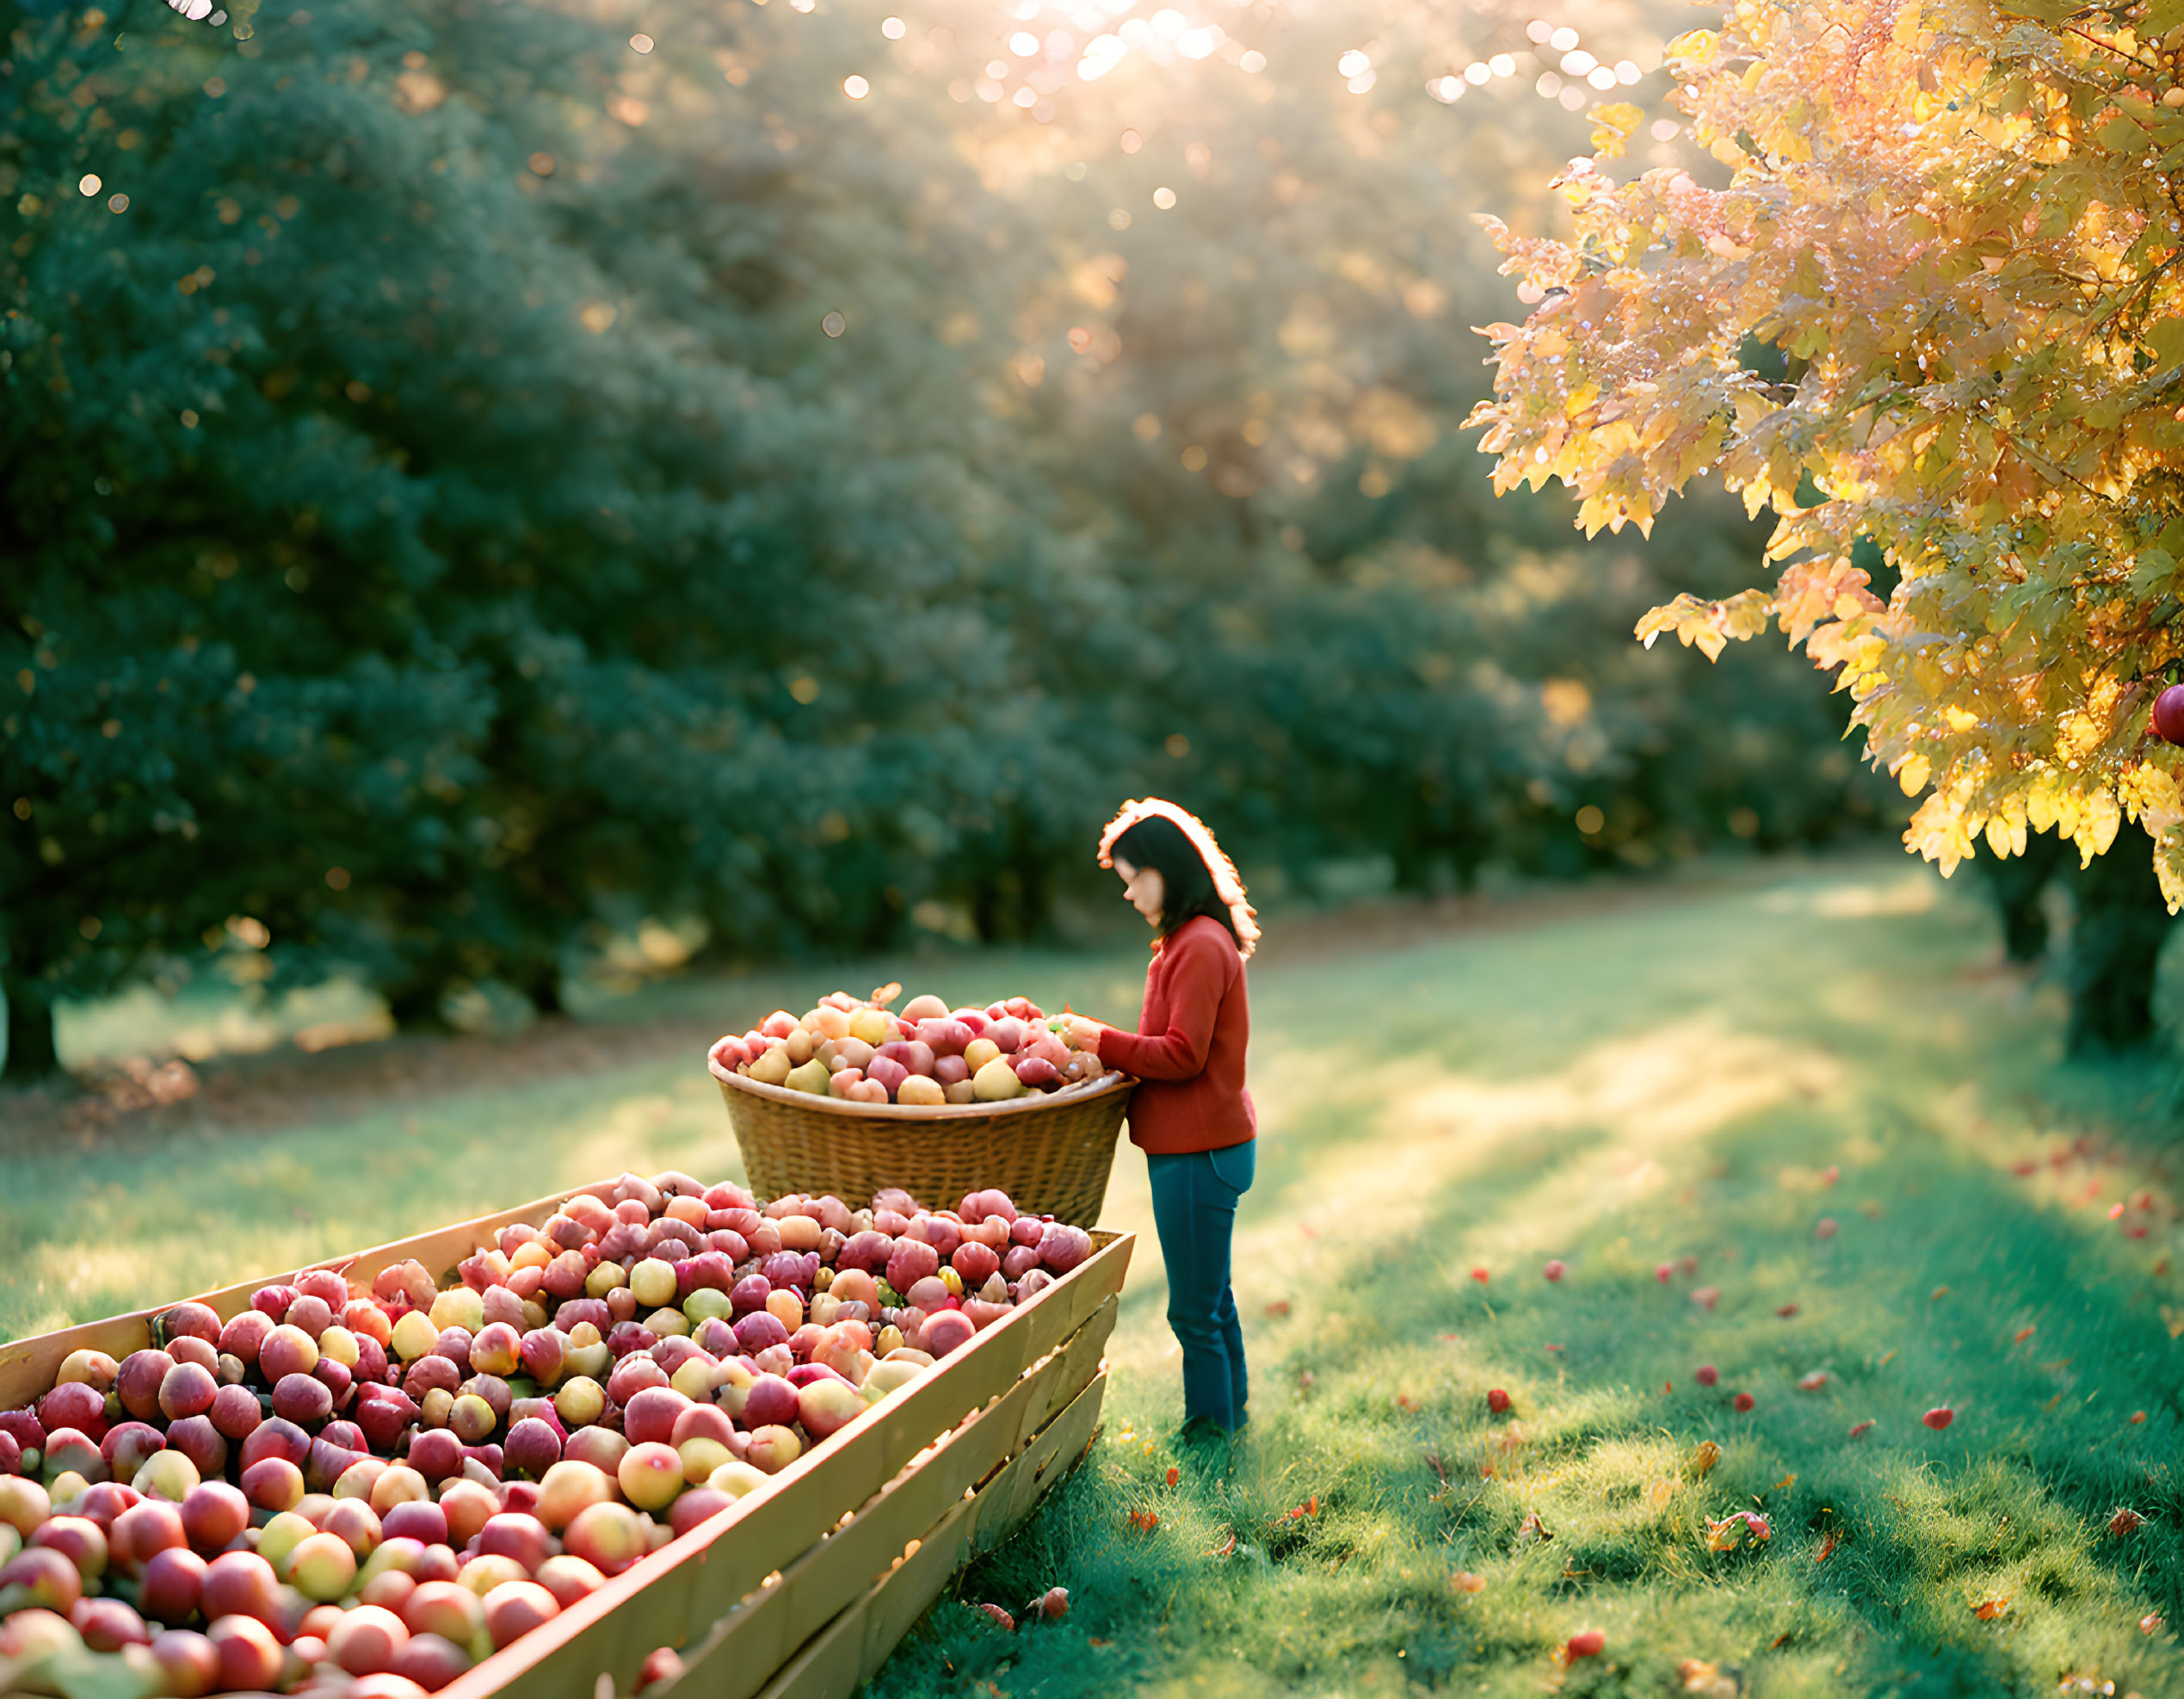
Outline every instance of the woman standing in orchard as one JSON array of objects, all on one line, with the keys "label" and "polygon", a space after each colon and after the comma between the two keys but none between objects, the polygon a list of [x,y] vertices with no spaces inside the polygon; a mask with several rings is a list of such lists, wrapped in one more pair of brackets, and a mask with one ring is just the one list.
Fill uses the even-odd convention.
[{"label": "woman standing in orchard", "polygon": [[1235,1431],[1246,1422],[1247,1376],[1240,1322],[1231,1282],[1231,1250],[1237,1208],[1255,1175],[1255,1112],[1244,1083],[1249,1017],[1244,965],[1260,934],[1237,872],[1200,820],[1170,802],[1149,799],[1126,804],[1102,835],[1098,860],[1120,876],[1127,899],[1157,932],[1137,1033],[1127,1033],[1080,1016],[1071,1018],[1070,1042],[1140,1080],[1130,1105],[1131,1140],[1147,1152],[1156,1222],[1169,1282],[1168,1319],[1182,1350],[1186,1435]]}]

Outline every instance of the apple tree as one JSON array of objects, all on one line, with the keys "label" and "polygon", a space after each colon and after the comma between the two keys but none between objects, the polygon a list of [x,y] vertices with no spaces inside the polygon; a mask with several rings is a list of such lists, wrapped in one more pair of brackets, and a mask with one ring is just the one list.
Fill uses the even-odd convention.
[{"label": "apple tree", "polygon": [[1568,239],[1527,239],[1487,221],[1533,312],[1521,324],[1493,324],[1496,392],[1473,413],[1501,491],[1559,478],[1576,493],[1587,534],[1655,524],[1669,498],[1711,471],[1774,521],[1766,581],[1724,597],[1680,596],[1639,622],[1646,643],[1666,632],[1714,657],[1729,641],[1777,628],[1849,693],[1870,758],[1919,800],[1904,842],[1948,873],[1983,844],[1997,858],[2024,854],[2033,833],[2054,832],[2088,866],[2130,822],[2143,830],[2170,911],[2184,903],[2184,753],[2153,735],[2150,709],[2184,660],[2184,3],[2169,0],[2090,9],[2053,0],[1864,0],[1829,4],[1741,3],[1667,49],[1693,136],[1724,168],[1712,187],[1675,168],[1614,180],[1636,108],[1598,107],[1592,157],[1572,160],[1554,183],[1572,207]]}]

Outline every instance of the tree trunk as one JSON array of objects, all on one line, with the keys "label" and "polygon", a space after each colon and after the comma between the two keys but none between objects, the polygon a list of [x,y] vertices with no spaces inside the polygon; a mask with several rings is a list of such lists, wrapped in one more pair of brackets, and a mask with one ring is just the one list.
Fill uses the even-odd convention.
[{"label": "tree trunk", "polygon": [[549,962],[537,966],[527,978],[523,989],[536,1012],[542,1017],[558,1016],[565,1013],[561,993],[561,973],[558,963]]},{"label": "tree trunk", "polygon": [[2154,1034],[2152,1004],[2156,963],[2171,921],[2144,843],[2129,837],[2075,877],[2078,911],[2071,936],[2065,979],[2072,1000],[2067,1047],[2074,1056],[2124,1050],[2144,1044]]},{"label": "tree trunk", "polygon": [[385,990],[391,1014],[398,1031],[416,1033],[444,1033],[451,1029],[441,1010],[447,987],[441,983],[416,981]]},{"label": "tree trunk", "polygon": [[59,1069],[52,1010],[42,988],[32,980],[9,973],[3,978],[7,1007],[7,1045],[3,1078],[9,1084],[29,1084],[49,1077]]},{"label": "tree trunk", "polygon": [[2047,887],[2067,863],[2067,857],[2074,853],[2067,842],[2049,834],[2029,834],[2025,855],[2002,859],[1983,854],[1976,862],[1997,910],[2008,959],[2017,963],[2035,961],[2045,953],[2049,941],[2049,926],[2041,899]]}]

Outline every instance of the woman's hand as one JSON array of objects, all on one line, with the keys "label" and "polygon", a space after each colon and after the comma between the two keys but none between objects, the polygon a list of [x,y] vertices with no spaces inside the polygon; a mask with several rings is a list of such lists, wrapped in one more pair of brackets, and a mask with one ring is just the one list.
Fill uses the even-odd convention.
[{"label": "woman's hand", "polygon": [[1065,1042],[1073,1049],[1083,1051],[1096,1056],[1099,1053],[1101,1036],[1105,1029],[1101,1023],[1086,1017],[1072,1014],[1069,1017],[1064,1034]]}]

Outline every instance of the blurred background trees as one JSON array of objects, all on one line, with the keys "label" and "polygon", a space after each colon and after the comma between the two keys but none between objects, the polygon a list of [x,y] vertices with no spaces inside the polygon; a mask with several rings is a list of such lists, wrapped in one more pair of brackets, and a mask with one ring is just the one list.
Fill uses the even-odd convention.
[{"label": "blurred background trees", "polygon": [[[1743,583],[1761,541],[1735,504],[1694,499],[1640,542],[1577,543],[1558,497],[1496,503],[1461,420],[1485,388],[1476,324],[1510,310],[1473,212],[1531,204],[1586,129],[1522,9],[1218,7],[1206,15],[949,0],[897,19],[881,4],[341,1],[180,16],[155,0],[102,10],[0,0],[0,899],[11,1076],[51,1066],[53,1001],[208,972],[269,985],[355,973],[410,1025],[441,1019],[451,990],[494,981],[552,1010],[571,966],[645,921],[683,951],[749,955],[1042,932],[1091,876],[1091,834],[1123,796],[1157,790],[1206,813],[1262,892],[1451,891],[1490,878],[1652,867],[1724,847],[1811,844],[1870,829],[1894,811],[1801,657],[1643,652],[1629,633],[1646,607]],[[1659,25],[1640,9],[1576,11],[1586,46],[1657,105]]]}]

